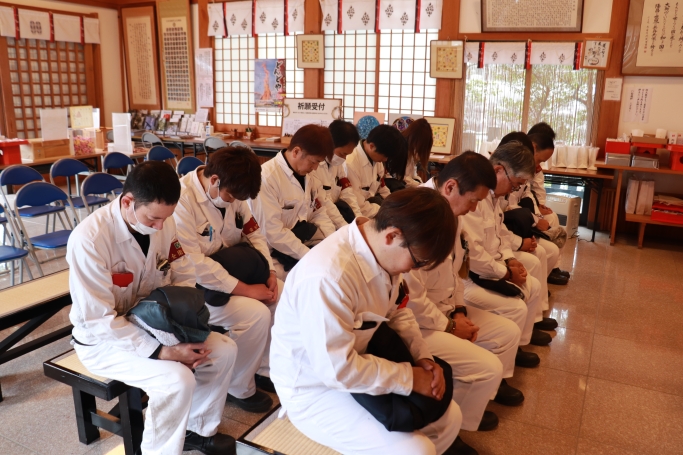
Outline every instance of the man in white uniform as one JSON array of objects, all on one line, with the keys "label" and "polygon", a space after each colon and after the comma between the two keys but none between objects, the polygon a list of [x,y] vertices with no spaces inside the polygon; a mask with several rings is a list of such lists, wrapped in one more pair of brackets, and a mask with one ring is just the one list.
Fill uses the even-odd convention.
[{"label": "man in white uniform", "polygon": [[380,125],[371,130],[366,140],[361,140],[355,149],[346,159],[347,174],[355,194],[361,213],[356,213],[356,216],[373,217],[377,212],[382,202],[390,193],[384,182],[384,178],[387,171],[402,180],[405,172],[407,159],[407,142],[398,130],[388,125]]},{"label": "man in white uniform", "polygon": [[[491,398],[504,405],[520,405],[524,399],[522,392],[500,381],[513,375],[517,349],[520,337],[520,329],[515,323],[508,319],[478,308],[466,305],[463,295],[464,285],[458,273],[467,271],[466,243],[463,239],[462,223],[458,223],[453,254],[447,260],[432,270],[413,270],[404,278],[409,287],[411,299],[408,306],[413,312],[432,354],[448,362],[453,369],[454,399],[460,406],[463,416],[462,429],[470,431],[486,431],[496,428],[498,419],[494,412],[484,410]],[[476,209],[477,205],[496,185],[495,172],[486,158],[473,152],[465,152],[449,162],[436,177],[421,185],[438,190],[446,198],[456,218]]]},{"label": "man in white uniform", "polygon": [[[521,185],[532,175],[534,167],[532,153],[518,142],[512,142],[499,147],[492,155],[490,160],[496,174],[496,189],[490,192],[478,205],[476,210],[461,217],[470,253],[470,278],[465,280],[464,298],[469,305],[498,314],[514,321],[521,330],[520,346],[531,343],[533,333],[535,344],[548,344],[551,340],[549,335],[540,331],[534,331],[533,323],[542,320],[542,305],[541,286],[537,279],[529,274],[522,263],[516,259],[510,247],[510,234],[503,222],[503,212],[499,204],[499,198],[509,194],[513,187]],[[537,355],[518,349],[516,365],[527,367],[537,366],[540,361]],[[495,292],[475,284],[471,277],[472,272],[483,280],[481,284],[489,283],[493,285],[500,286],[519,294],[519,296],[507,296],[500,292]]]},{"label": "man in white uniform", "polygon": [[[256,390],[256,384],[268,391],[274,391],[269,375],[269,333],[278,295],[284,284],[277,279],[266,241],[245,200],[257,196],[261,185],[261,166],[256,155],[250,149],[242,147],[229,147],[212,152],[208,163],[185,175],[181,180],[181,196],[174,214],[179,238],[185,252],[195,265],[197,283],[204,288],[230,295],[229,300],[221,299],[207,299],[211,325],[223,327],[238,347],[238,354],[227,399],[250,412],[266,412],[272,405],[272,399],[265,393]],[[264,256],[271,272],[266,283],[248,284],[231,275],[212,255],[224,249],[242,243],[250,244]],[[241,264],[242,268],[264,266],[262,262],[255,264]],[[222,305],[216,306],[216,300]]]},{"label": "man in white uniform", "polygon": [[70,314],[76,353],[83,364],[92,373],[123,382],[146,391],[149,399],[141,448],[143,454],[179,454],[184,450],[196,450],[209,455],[236,454],[234,438],[217,433],[237,352],[236,344],[228,337],[212,332],[204,343],[184,343],[165,347],[144,330],[128,321],[124,314],[159,286],[195,286],[195,270],[177,238],[175,222],[172,215],[180,194],[180,185],[173,168],[166,163],[150,161],[134,167],[128,176],[121,195],[108,205],[99,209],[80,223],[69,238],[66,257],[70,267],[70,288],[73,302]]},{"label": "man in white uniform", "polygon": [[328,127],[332,136],[334,144],[334,152],[331,158],[326,158],[311,175],[316,181],[317,185],[324,190],[320,194],[325,208],[336,229],[340,228],[351,222],[361,212],[346,171],[346,157],[353,152],[360,139],[357,129],[352,123],[341,120],[334,120]]},{"label": "man in white uniform", "polygon": [[[358,218],[326,239],[304,258],[289,276],[276,314],[271,351],[271,376],[286,414],[295,426],[310,439],[346,455],[363,454],[422,455],[476,453],[459,439],[454,444],[461,422],[459,407],[453,401],[439,419],[415,432],[390,431],[352,397],[351,393],[375,395],[394,394],[407,396],[412,392],[440,399],[445,389],[443,370],[434,362],[412,313],[398,297],[403,287],[401,273],[442,262],[452,250],[455,232],[455,221],[445,200],[436,192],[422,187],[396,192],[388,197],[374,219]],[[383,320],[402,338],[414,359],[415,367],[408,363],[396,363],[365,353],[370,340]]]},{"label": "man in white uniform", "polygon": [[262,185],[258,197],[248,200],[249,206],[270,248],[278,278],[284,280],[291,269],[310,249],[336,230],[321,201],[323,189],[309,175],[322,162],[333,154],[334,147],[332,138],[328,129],[317,125],[306,125],[298,130],[292,138],[288,149],[262,165]]}]

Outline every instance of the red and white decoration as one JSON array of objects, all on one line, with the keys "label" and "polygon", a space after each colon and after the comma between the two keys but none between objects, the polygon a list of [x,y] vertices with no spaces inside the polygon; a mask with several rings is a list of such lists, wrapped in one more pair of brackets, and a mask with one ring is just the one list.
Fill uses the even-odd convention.
[{"label": "red and white decoration", "polygon": [[208,3],[208,26],[207,35],[213,37],[222,38],[227,36],[224,13],[224,6],[220,3]]},{"label": "red and white decoration", "polygon": [[415,30],[416,18],[416,12],[417,0],[377,0],[377,31],[382,30]]},{"label": "red and white decoration", "polygon": [[253,27],[253,2],[249,0],[246,1],[242,1],[226,3],[221,4],[225,6],[225,23],[227,27],[227,36],[252,35]]},{"label": "red and white decoration", "polygon": [[285,29],[285,5],[283,0],[254,0],[254,35],[270,33],[284,33]]}]

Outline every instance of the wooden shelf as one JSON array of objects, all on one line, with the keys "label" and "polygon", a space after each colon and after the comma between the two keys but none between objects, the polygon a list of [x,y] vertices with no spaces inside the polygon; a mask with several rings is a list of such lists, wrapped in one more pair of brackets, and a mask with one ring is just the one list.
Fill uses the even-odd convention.
[{"label": "wooden shelf", "polygon": [[656,220],[652,220],[650,215],[625,214],[625,220],[629,222],[634,222],[648,224],[661,225],[666,226],[679,227],[683,228],[683,224],[679,224]]},{"label": "wooden shelf", "polygon": [[658,169],[649,168],[645,168],[626,166],[610,165],[603,162],[597,162],[595,166],[599,169],[609,169],[623,171],[641,172],[645,173],[662,174],[666,174],[683,175],[683,170],[673,170],[668,167],[661,167]]}]

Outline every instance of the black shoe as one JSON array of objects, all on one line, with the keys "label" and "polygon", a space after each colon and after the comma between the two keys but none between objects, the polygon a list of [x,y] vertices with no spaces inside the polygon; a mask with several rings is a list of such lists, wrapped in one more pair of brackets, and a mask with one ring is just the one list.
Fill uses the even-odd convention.
[{"label": "black shoe", "polygon": [[[496,403],[506,406],[517,406],[521,405],[524,400],[524,395],[520,390],[513,387],[508,384],[504,378],[500,385],[497,393],[494,399]],[[478,431],[482,431],[481,429]]]},{"label": "black shoe", "polygon": [[555,269],[552,269],[551,273],[556,273],[567,277],[568,279],[571,276],[569,272],[565,271],[562,270],[558,268],[553,268]]},{"label": "black shoe", "polygon": [[490,411],[485,411],[477,431],[490,431],[496,429],[499,423],[499,420],[497,416],[494,412]]},{"label": "black shoe", "polygon": [[551,272],[548,277],[546,281],[550,284],[559,285],[564,285],[568,284],[568,282],[569,278],[563,275],[555,273],[556,272]]},{"label": "black shoe", "polygon": [[536,353],[523,351],[520,347],[518,349],[515,360],[515,365],[520,367],[527,368],[532,368],[537,367],[540,363],[540,358]]},{"label": "black shoe", "polygon": [[533,329],[531,337],[530,344],[537,346],[547,346],[552,341],[552,337],[547,333],[539,330]]},{"label": "black shoe", "polygon": [[272,393],[276,393],[274,385],[272,381],[269,377],[260,375],[255,373],[255,382],[257,387],[264,391]]},{"label": "black shoe", "polygon": [[544,317],[542,321],[536,322],[534,325],[534,329],[539,330],[551,331],[557,328],[559,326],[558,325],[557,321],[553,318],[548,318]]},{"label": "black shoe", "polygon": [[467,444],[458,436],[451,446],[442,454],[445,455],[478,455],[478,452],[472,447]]},{"label": "black shoe", "polygon": [[248,412],[261,413],[268,411],[273,406],[273,401],[271,397],[262,391],[256,390],[255,394],[247,398],[241,399],[228,394],[227,401],[235,404],[240,408]]},{"label": "black shoe", "polygon": [[192,431],[187,431],[183,448],[183,451],[187,451],[196,450],[206,455],[236,455],[236,444],[235,439],[230,436],[224,434],[218,433],[210,437],[203,437]]}]

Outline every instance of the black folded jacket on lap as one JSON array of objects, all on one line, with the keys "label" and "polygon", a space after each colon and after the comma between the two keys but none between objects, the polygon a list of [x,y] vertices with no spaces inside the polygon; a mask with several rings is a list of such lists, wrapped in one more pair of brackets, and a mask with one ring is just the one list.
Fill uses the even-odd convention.
[{"label": "black folded jacket on lap", "polygon": [[[229,274],[248,285],[259,284],[266,284],[270,274],[270,268],[267,260],[260,251],[246,243],[240,243],[230,247],[221,249],[209,257],[220,264]],[[197,284],[196,288],[204,291],[204,298],[207,304],[213,306],[222,306],[227,304],[232,294],[223,293],[219,291],[211,290]]]},{"label": "black folded jacket on lap", "polygon": [[[303,221],[299,220],[291,230],[298,239],[303,243],[311,239],[315,234],[318,229],[316,225],[307,221]],[[285,271],[290,271],[298,262],[298,260],[275,249],[270,255],[274,258],[282,265]]]},{"label": "black folded jacket on lap", "polygon": [[538,238],[544,238],[549,241],[549,237],[544,233],[534,226],[535,220],[531,211],[523,206],[518,208],[504,212],[504,219],[503,221],[507,228],[509,230],[523,239],[530,238],[534,236]]},{"label": "black folded jacket on lap", "polygon": [[345,200],[339,199],[335,204],[335,205],[346,222],[350,224],[355,219],[355,215],[352,209],[349,204]]},{"label": "black folded jacket on lap", "polygon": [[[356,393],[352,393],[353,398],[390,431],[411,432],[418,430],[435,421],[443,416],[451,402],[453,394],[453,387],[452,370],[449,364],[434,356],[435,361],[442,368],[446,386],[446,390],[442,399],[438,400],[413,392],[407,396],[395,394],[373,395]],[[397,363],[409,363],[414,366],[414,362],[410,352],[399,335],[390,328],[386,323],[382,322],[374,334],[368,345],[366,353]]]},{"label": "black folded jacket on lap", "polygon": [[473,271],[469,271],[469,278],[476,284],[484,289],[498,293],[508,297],[516,297],[521,298],[523,297],[523,293],[520,288],[505,280],[501,279],[500,280],[494,279],[485,279],[481,277]]}]

